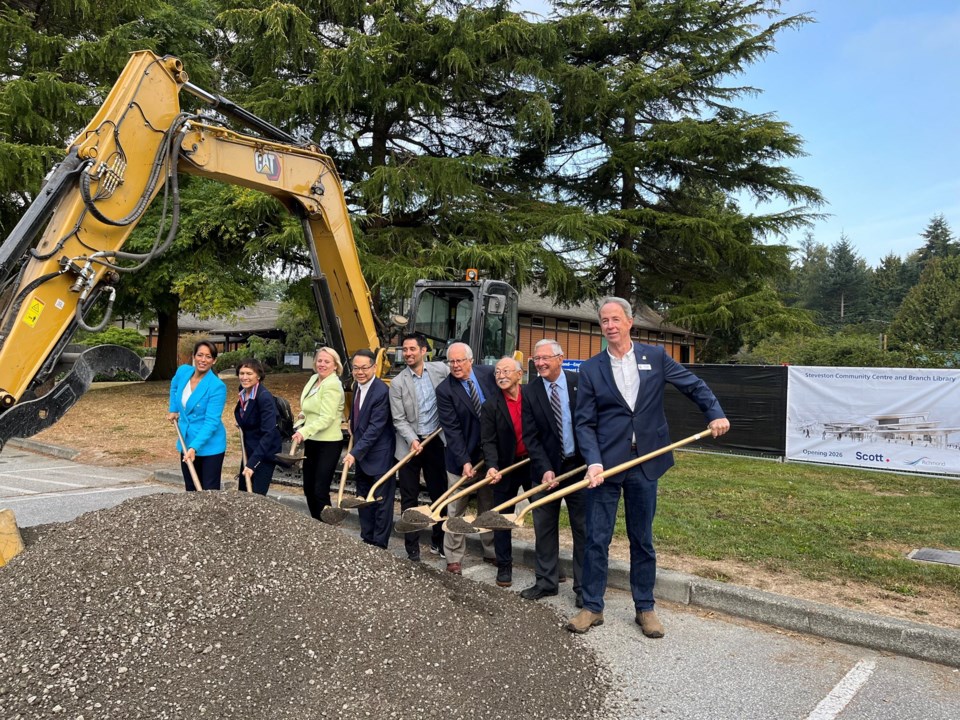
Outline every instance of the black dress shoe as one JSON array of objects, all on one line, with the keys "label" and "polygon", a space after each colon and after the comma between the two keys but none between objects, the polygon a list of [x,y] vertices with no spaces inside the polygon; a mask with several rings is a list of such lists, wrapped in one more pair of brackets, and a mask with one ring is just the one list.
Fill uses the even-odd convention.
[{"label": "black dress shoe", "polygon": [[499,568],[496,577],[496,585],[500,587],[510,587],[512,584],[512,567],[506,567],[504,568]]},{"label": "black dress shoe", "polygon": [[520,595],[523,599],[532,600],[538,600],[545,597],[554,596],[558,594],[558,590],[548,591],[536,585],[534,585],[521,591]]}]

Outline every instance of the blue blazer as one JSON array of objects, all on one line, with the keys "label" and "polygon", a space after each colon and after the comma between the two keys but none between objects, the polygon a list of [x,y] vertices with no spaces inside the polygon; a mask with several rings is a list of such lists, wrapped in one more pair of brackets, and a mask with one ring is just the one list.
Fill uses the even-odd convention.
[{"label": "blue blazer", "polygon": [[275,455],[282,450],[282,440],[277,425],[277,415],[274,397],[261,383],[258,388],[256,396],[242,412],[239,399],[234,409],[235,419],[242,432],[247,458],[247,466],[255,470],[262,461],[275,466]]},{"label": "blue blazer", "polygon": [[[443,429],[445,441],[445,464],[447,472],[457,475],[461,475],[463,465],[469,462],[474,465],[482,458],[481,435],[481,423],[474,410],[473,404],[460,380],[448,375],[436,388],[437,405],[440,424]],[[489,400],[503,391],[496,385],[493,366],[473,365],[473,371],[485,400]]]},{"label": "blue blazer", "polygon": [[[194,373],[194,368],[190,365],[182,365],[177,371],[171,382],[169,411],[180,413],[179,422],[180,430],[188,447],[194,448],[198,456],[209,456],[226,452],[226,432],[222,420],[222,415],[226,401],[227,390],[225,385],[212,370],[207,372],[190,395],[185,409],[181,403],[183,390]],[[177,449],[182,452],[185,450],[177,440]]]},{"label": "blue blazer", "polygon": [[[575,418],[576,433],[580,451],[588,464],[602,464],[606,470],[631,459],[631,438],[635,434],[638,456],[671,444],[663,406],[665,384],[669,383],[696,403],[708,421],[725,417],[717,399],[704,382],[669,356],[662,347],[633,343],[638,366],[649,366],[639,369],[640,383],[633,412],[618,390],[613,377],[609,353],[605,350],[586,361],[580,367]],[[644,462],[640,467],[648,480],[656,480],[674,464],[672,452]],[[620,482],[624,478],[621,473],[607,481]]]},{"label": "blue blazer", "polygon": [[354,439],[351,453],[354,457],[358,468],[364,473],[379,479],[394,463],[395,438],[390,407],[388,386],[381,380],[375,377],[368,387],[359,414],[355,417],[351,405],[350,428]]}]

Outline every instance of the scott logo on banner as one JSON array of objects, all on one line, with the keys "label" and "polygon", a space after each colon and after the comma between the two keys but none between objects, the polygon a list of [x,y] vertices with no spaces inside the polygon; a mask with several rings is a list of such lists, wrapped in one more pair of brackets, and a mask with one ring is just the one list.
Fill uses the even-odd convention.
[{"label": "scott logo on banner", "polygon": [[857,460],[871,462],[885,462],[889,463],[890,459],[885,457],[882,453],[873,453],[871,454],[859,452],[854,453]]}]

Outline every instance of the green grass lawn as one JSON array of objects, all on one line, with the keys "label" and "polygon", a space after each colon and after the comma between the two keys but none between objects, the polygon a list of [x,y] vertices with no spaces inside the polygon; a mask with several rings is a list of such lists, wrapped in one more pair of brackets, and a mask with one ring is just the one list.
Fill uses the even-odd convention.
[{"label": "green grass lawn", "polygon": [[[785,464],[748,458],[678,452],[677,465],[660,480],[655,533],[656,548],[670,553],[713,560],[732,560],[773,571],[790,570],[812,580],[857,580],[906,596],[916,595],[921,588],[960,594],[960,567],[914,562],[904,556],[912,548],[960,549],[960,480],[937,479],[803,464]],[[615,533],[625,538],[622,507]]]}]

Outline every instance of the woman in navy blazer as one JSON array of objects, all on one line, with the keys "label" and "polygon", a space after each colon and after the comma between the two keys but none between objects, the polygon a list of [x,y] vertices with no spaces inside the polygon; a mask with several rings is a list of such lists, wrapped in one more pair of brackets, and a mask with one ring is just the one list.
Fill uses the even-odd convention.
[{"label": "woman in navy blazer", "polygon": [[178,439],[177,448],[181,453],[183,475],[186,490],[191,492],[194,488],[186,463],[187,459],[193,460],[203,490],[219,490],[221,473],[226,447],[226,433],[222,420],[222,415],[226,401],[226,386],[211,370],[218,354],[214,345],[207,341],[199,341],[193,348],[193,364],[180,366],[171,383],[168,420],[178,424],[187,447],[183,448]]},{"label": "woman in navy blazer", "polygon": [[266,496],[275,467],[275,455],[281,451],[282,441],[277,425],[277,415],[274,397],[263,385],[264,369],[259,361],[251,358],[241,362],[237,370],[240,385],[239,398],[233,414],[241,431],[246,455],[246,465],[241,464],[241,476],[238,489],[246,492],[246,479],[249,479],[254,493]]}]

